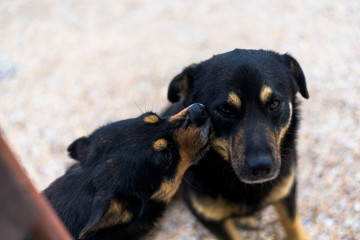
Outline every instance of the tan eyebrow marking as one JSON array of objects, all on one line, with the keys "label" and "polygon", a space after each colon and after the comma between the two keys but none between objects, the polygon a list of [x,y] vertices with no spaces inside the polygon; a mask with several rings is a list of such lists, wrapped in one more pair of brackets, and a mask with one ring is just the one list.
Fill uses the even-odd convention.
[{"label": "tan eyebrow marking", "polygon": [[153,145],[154,150],[159,151],[160,151],[164,150],[167,146],[167,141],[163,138],[159,138],[161,139],[156,140]]},{"label": "tan eyebrow marking", "polygon": [[144,122],[149,123],[156,123],[160,120],[159,117],[153,114],[149,115],[148,115],[144,117]]},{"label": "tan eyebrow marking", "polygon": [[265,85],[261,90],[260,95],[260,99],[264,104],[268,102],[269,101],[271,97],[273,92],[271,88],[270,87]]},{"label": "tan eyebrow marking", "polygon": [[239,97],[236,93],[232,92],[230,92],[227,99],[227,103],[237,108],[240,108],[241,104],[241,101]]}]

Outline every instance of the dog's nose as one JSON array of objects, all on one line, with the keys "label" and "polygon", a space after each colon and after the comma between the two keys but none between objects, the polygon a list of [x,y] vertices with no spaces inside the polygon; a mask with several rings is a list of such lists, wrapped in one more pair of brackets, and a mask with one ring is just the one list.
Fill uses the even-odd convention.
[{"label": "dog's nose", "polygon": [[247,163],[250,173],[251,174],[253,178],[255,178],[259,179],[267,177],[272,171],[272,160],[271,156],[265,155],[261,155],[257,156],[251,156],[247,158]]},{"label": "dog's nose", "polygon": [[208,119],[209,115],[204,105],[199,103],[195,103],[190,106],[189,107],[187,114],[188,117],[191,122],[198,126],[202,125],[207,119]]}]

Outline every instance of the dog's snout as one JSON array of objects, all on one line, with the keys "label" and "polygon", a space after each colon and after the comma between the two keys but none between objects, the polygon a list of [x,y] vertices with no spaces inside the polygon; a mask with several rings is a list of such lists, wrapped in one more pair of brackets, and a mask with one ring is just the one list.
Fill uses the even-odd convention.
[{"label": "dog's snout", "polygon": [[199,103],[194,103],[196,104],[192,104],[189,108],[187,114],[188,119],[193,123],[198,126],[202,125],[207,119],[208,119],[209,115],[204,105]]},{"label": "dog's snout", "polygon": [[247,163],[249,170],[250,173],[253,178],[255,178],[259,179],[267,177],[272,171],[272,160],[271,156],[265,155],[262,155],[258,156],[252,156],[248,157]]}]

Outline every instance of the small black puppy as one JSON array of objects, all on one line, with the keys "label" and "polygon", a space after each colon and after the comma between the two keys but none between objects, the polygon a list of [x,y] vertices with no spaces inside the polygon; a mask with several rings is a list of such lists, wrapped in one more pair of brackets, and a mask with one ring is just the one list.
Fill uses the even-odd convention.
[{"label": "small black puppy", "polygon": [[274,205],[277,211],[288,238],[292,240],[308,239],[307,235],[303,230],[296,206],[296,167],[297,163],[296,146],[297,130],[299,126],[299,113],[297,96],[298,91],[304,99],[309,97],[303,72],[297,61],[291,56],[287,54],[282,55],[272,51],[235,49],[229,52],[213,56],[212,58],[197,64],[190,65],[175,77],[169,85],[168,98],[174,104],[168,108],[164,115],[168,115],[196,102],[206,104],[212,123],[212,135],[210,139],[211,148],[199,164],[190,168],[185,174],[187,181],[182,184],[182,195],[185,201],[197,218],[220,239],[237,239],[238,235],[232,226],[235,218],[250,216],[267,206]]},{"label": "small black puppy", "polygon": [[67,169],[66,173],[51,184],[44,193],[72,235],[77,239],[137,239],[145,235],[152,229],[163,213],[172,196],[176,193],[185,171],[199,160],[208,148],[208,144],[210,120],[204,106],[200,104],[194,104],[179,113],[168,118],[164,119],[151,112],[144,114],[137,118],[125,120],[109,124],[96,130],[88,137],[82,137],[74,141],[68,148],[69,155],[80,162]]}]

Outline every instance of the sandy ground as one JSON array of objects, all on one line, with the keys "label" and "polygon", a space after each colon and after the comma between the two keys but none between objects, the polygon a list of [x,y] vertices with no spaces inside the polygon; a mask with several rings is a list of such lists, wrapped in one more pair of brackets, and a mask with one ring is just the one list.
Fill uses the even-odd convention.
[{"label": "sandy ground", "polygon": [[[310,96],[308,101],[302,100],[303,121],[299,136],[299,208],[305,228],[314,239],[360,239],[360,82],[360,4],[359,0],[248,1],[240,0],[179,1],[153,0],[140,1],[124,0],[60,1],[2,0],[0,4],[0,125],[13,149],[17,153],[29,175],[39,189],[43,189],[53,180],[62,174],[72,162],[67,156],[66,148],[74,139],[87,134],[99,126],[109,122],[139,115],[142,111],[153,110],[159,112],[167,106],[167,84],[186,65],[206,59],[215,54],[238,48],[271,49],[282,53],[289,52],[298,59],[306,75]],[[191,215],[181,201],[177,200],[172,203],[153,239],[203,239],[211,236]],[[273,210],[269,208],[262,215],[262,220],[257,231],[241,232],[245,239],[280,239],[283,235]]]}]

